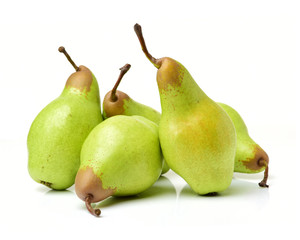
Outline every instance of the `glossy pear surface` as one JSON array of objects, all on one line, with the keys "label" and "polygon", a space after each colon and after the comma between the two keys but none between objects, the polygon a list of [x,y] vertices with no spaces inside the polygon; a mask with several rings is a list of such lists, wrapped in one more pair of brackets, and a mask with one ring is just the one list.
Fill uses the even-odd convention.
[{"label": "glossy pear surface", "polygon": [[162,115],[159,127],[159,136],[164,157],[170,168],[184,178],[194,191],[199,194],[205,194],[222,191],[229,187],[231,183],[233,173],[236,144],[236,136],[234,126],[232,122],[224,110],[204,93],[199,87],[185,67],[178,62],[170,58],[164,58],[157,60],[160,61],[160,66],[157,72],[157,82],[159,87],[162,110]]},{"label": "glossy pear surface", "polygon": [[227,113],[233,121],[236,130],[237,138],[237,146],[236,151],[234,171],[236,172],[249,173],[256,173],[265,170],[265,166],[259,164],[259,161],[264,160],[269,163],[268,155],[266,153],[249,135],[247,127],[239,113],[231,107],[227,105],[222,103],[218,103]]},{"label": "glossy pear surface", "polygon": [[159,142],[157,125],[151,121],[141,116],[129,116],[118,115],[109,118],[95,127],[84,142],[81,153],[81,164],[75,182],[75,190],[79,198],[85,201],[86,197],[90,197],[90,202],[98,202],[112,195],[117,196],[126,196],[138,194],[151,186],[160,176],[162,169],[162,155]]},{"label": "glossy pear surface", "polygon": [[80,66],[78,71],[72,74],[67,81],[64,90],[60,96],[45,107],[37,116],[31,125],[27,140],[28,152],[28,168],[30,176],[37,182],[45,185],[53,189],[62,190],[68,188],[74,184],[76,174],[80,164],[80,153],[82,144],[92,129],[102,121],[98,83],[96,79],[90,70],[84,66]]}]

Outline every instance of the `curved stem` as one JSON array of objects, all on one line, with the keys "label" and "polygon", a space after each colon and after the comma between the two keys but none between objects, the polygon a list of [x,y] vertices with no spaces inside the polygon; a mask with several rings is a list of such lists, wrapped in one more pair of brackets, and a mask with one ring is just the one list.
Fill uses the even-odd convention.
[{"label": "curved stem", "polygon": [[68,60],[72,65],[75,69],[77,71],[79,71],[79,67],[76,65],[67,52],[63,46],[62,46],[60,47],[59,47],[58,51],[64,54]]},{"label": "curved stem", "polygon": [[111,101],[115,102],[118,99],[116,95],[116,91],[123,77],[127,72],[130,69],[131,65],[129,64],[125,64],[122,68],[118,69],[121,70],[119,77],[113,88],[111,92],[111,98],[110,96]]},{"label": "curved stem", "polygon": [[91,205],[91,201],[92,197],[93,196],[89,195],[85,198],[85,203],[86,207],[91,214],[97,217],[101,214],[101,210],[99,209],[93,209]]},{"label": "curved stem", "polygon": [[267,185],[268,175],[269,168],[268,166],[268,162],[265,160],[261,160],[257,163],[261,166],[265,166],[264,177],[263,179],[259,184],[260,187],[267,187],[268,189],[269,185]]},{"label": "curved stem", "polygon": [[160,68],[161,64],[161,60],[160,62],[159,59],[154,58],[148,51],[146,46],[144,38],[142,33],[142,29],[140,25],[136,23],[134,26],[134,30],[139,40],[143,51],[148,59],[153,63],[156,68]]}]

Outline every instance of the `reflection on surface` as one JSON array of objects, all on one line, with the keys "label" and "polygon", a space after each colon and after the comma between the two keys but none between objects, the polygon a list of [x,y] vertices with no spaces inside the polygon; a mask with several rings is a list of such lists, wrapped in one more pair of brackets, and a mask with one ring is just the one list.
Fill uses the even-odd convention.
[{"label": "reflection on surface", "polygon": [[40,193],[45,193],[49,191],[50,189],[51,191],[51,189],[41,184],[38,184],[36,187],[36,191]]},{"label": "reflection on surface", "polygon": [[235,179],[234,178],[229,188],[219,194],[223,196],[239,197],[246,196],[250,196],[263,197],[264,199],[268,199],[269,193],[269,189],[267,188],[263,188],[259,187],[258,182],[251,182]]},{"label": "reflection on surface", "polygon": [[257,183],[255,183],[233,179],[233,180],[229,188],[219,193],[215,196],[202,196],[197,194],[186,184],[180,193],[178,200],[178,208],[177,218],[173,221],[178,221],[184,225],[186,223],[181,221],[181,219],[191,218],[199,224],[230,224],[230,222],[251,223],[257,222],[259,224],[268,210],[269,202],[269,189],[259,187]]},{"label": "reflection on surface", "polygon": [[214,196],[204,195],[200,195],[194,192],[188,184],[187,183],[179,194],[181,196],[197,196],[206,198],[231,197],[239,197],[247,195],[249,196],[251,195],[268,196],[269,194],[268,188],[263,188],[259,187],[257,183],[250,182],[234,179],[233,178],[231,185],[224,191],[217,193],[218,194]]},{"label": "reflection on surface", "polygon": [[[263,179],[264,175],[264,170],[263,172],[257,173],[239,173],[235,172],[233,176],[233,179],[239,179],[247,181],[257,182],[257,184]],[[268,185],[270,181],[271,180],[273,179],[273,176],[269,174],[268,179]]]},{"label": "reflection on surface", "polygon": [[129,201],[138,201],[152,199],[152,200],[158,198],[160,199],[164,197],[168,197],[168,201],[172,196],[175,200],[176,196],[176,191],[173,185],[169,179],[167,177],[161,176],[154,185],[153,184],[150,188],[143,192],[139,194],[133,196],[123,197],[110,197],[97,204],[93,205],[97,208],[102,208],[116,204],[125,203]]},{"label": "reflection on surface", "polygon": [[139,198],[149,197],[164,196],[172,196],[176,197],[176,191],[173,185],[170,180],[166,177],[165,176],[161,176],[154,185],[145,191],[139,194],[138,193]]},{"label": "reflection on surface", "polygon": [[[223,209],[219,210],[225,215],[231,215],[242,216],[246,217],[248,214],[250,215],[254,212],[265,210],[268,205],[269,201],[269,189],[259,187],[257,183],[253,183],[245,181],[237,180],[233,179],[233,180],[229,188],[224,191],[220,192],[215,196],[202,196],[197,194],[187,185],[183,188],[179,196],[179,204],[182,211],[188,213],[194,212],[205,213],[209,215],[209,211],[213,211],[221,205]],[[221,221],[226,220],[221,217],[216,217]],[[210,216],[210,221],[214,222],[214,218]]]},{"label": "reflection on surface", "polygon": [[66,214],[68,215],[74,212],[74,207],[73,203],[75,203],[78,198],[77,197],[74,192],[73,192],[69,190],[59,190],[61,191],[50,189],[44,195],[44,196],[43,200],[39,203],[42,204],[44,208],[45,207],[53,214],[65,215]]},{"label": "reflection on surface", "polygon": [[49,195],[73,195],[74,193],[72,191],[68,190],[55,190],[51,189],[44,194]]}]

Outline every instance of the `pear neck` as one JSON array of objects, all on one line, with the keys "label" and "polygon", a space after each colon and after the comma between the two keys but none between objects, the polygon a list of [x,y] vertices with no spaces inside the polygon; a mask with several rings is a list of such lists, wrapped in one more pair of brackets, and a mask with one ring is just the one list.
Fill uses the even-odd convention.
[{"label": "pear neck", "polygon": [[[62,95],[73,95],[85,98],[87,100],[95,102],[99,104],[100,104],[99,91],[99,87],[96,79],[92,72],[83,68],[83,69],[76,72],[71,75],[67,81],[63,92]],[[82,67],[81,65],[79,68]]]},{"label": "pear neck", "polygon": [[189,88],[185,86],[181,86],[180,90],[178,91],[160,91],[160,95],[161,103],[162,113],[167,112],[169,111],[174,113],[175,114],[180,113],[178,114],[182,114],[182,111],[186,111],[190,110],[194,106],[199,104],[206,98],[208,98],[205,94],[200,88],[195,86],[194,90]]},{"label": "pear neck", "polygon": [[205,99],[208,99],[208,97],[202,90],[195,81],[187,70],[180,64],[181,67],[179,71],[174,74],[170,75],[170,72],[164,72],[163,68],[159,69],[157,76],[157,83],[159,88],[160,94],[162,113],[167,112],[177,114],[177,113],[182,114],[182,111],[187,111],[195,106]]}]

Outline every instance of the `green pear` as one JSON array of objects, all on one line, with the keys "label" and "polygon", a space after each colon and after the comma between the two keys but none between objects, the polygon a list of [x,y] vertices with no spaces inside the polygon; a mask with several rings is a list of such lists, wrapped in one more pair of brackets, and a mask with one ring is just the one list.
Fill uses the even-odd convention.
[{"label": "green pear", "polygon": [[[131,98],[125,93],[121,91],[117,90],[118,87],[123,77],[131,67],[129,63],[120,68],[121,71],[119,77],[112,90],[107,93],[104,98],[103,103],[103,115],[104,119],[117,115],[123,115],[132,116],[137,115],[142,116],[152,121],[158,125],[160,121],[161,115],[159,112],[152,108],[136,101]],[[163,167],[162,174],[166,173],[170,169],[165,161],[163,161]]]},{"label": "green pear", "polygon": [[236,135],[234,126],[231,120],[224,110],[201,90],[188,71],[182,64],[171,58],[167,57],[156,59],[148,52],[142,33],[141,25],[136,24],[134,28],[146,57],[158,68],[157,75],[157,82],[159,90],[162,110],[161,120],[159,126],[159,136],[162,150],[165,159],[170,168],[184,179],[196,193],[203,195],[208,194],[213,194],[225,190],[230,186],[232,179],[234,167],[234,161],[236,145]]},{"label": "green pear", "polygon": [[80,153],[82,145],[84,141],[92,129],[102,121],[99,91],[97,80],[90,70],[84,66],[76,66],[63,47],[59,47],[59,51],[64,53],[77,71],[68,78],[64,89],[60,96],[45,107],[37,116],[34,120],[30,128],[27,141],[28,151],[28,167],[29,173],[33,180],[55,190],[63,190],[68,188],[74,184],[76,174],[80,164]]},{"label": "green pear", "polygon": [[83,144],[81,152],[81,163],[75,181],[75,190],[78,197],[84,201],[88,210],[95,216],[99,216],[101,212],[100,209],[92,209],[91,203],[98,202],[105,199],[110,196],[128,196],[140,193],[152,186],[160,176],[162,169],[162,155],[159,141],[157,125],[151,121],[141,116],[130,116],[118,115],[109,118],[101,123],[93,129]]},{"label": "green pear", "polygon": [[222,103],[218,103],[227,113],[233,122],[236,130],[237,138],[237,145],[235,159],[234,171],[244,173],[257,173],[265,170],[264,174],[264,178],[259,184],[259,186],[264,187],[268,187],[267,183],[268,175],[268,169],[269,159],[267,154],[249,135],[247,127],[242,118],[236,110],[231,107],[227,105]]}]

